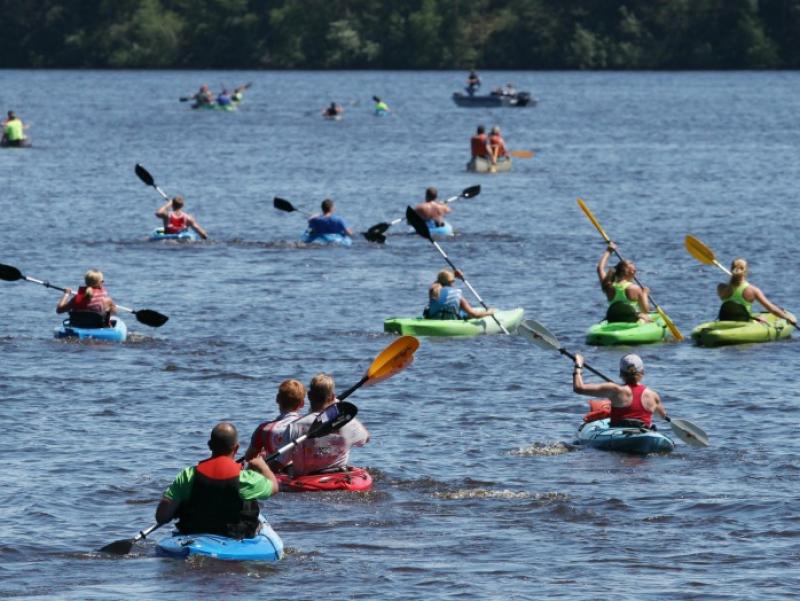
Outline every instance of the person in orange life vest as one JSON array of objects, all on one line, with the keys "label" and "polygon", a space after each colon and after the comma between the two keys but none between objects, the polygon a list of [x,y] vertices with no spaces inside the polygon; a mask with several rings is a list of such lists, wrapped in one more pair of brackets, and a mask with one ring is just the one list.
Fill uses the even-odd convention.
[{"label": "person in orange life vest", "polygon": [[487,159],[491,157],[491,151],[489,147],[488,137],[485,132],[485,128],[483,125],[479,125],[475,135],[471,137],[470,141],[471,149],[471,158],[479,157]]},{"label": "person in orange life vest", "polygon": [[[116,313],[116,308],[104,285],[104,275],[98,270],[91,269],[84,274],[85,286],[81,286],[73,297],[73,291],[69,288],[65,289],[63,296],[57,303],[56,312],[58,314],[69,312],[72,325],[79,327],[97,328],[108,326],[110,315]],[[99,320],[96,316],[100,316]]]},{"label": "person in orange life vest", "polygon": [[[275,399],[279,409],[279,415],[273,420],[261,423],[252,434],[249,447],[243,457],[247,460],[259,455],[263,456],[270,455],[289,442],[287,428],[289,424],[301,418],[299,411],[304,405],[306,393],[305,386],[297,380],[288,379],[281,382]],[[269,466],[274,470],[281,470],[285,467],[279,460]]]},{"label": "person in orange life vest", "polygon": [[207,233],[197,222],[193,216],[183,211],[185,202],[183,196],[176,196],[167,202],[155,212],[156,217],[160,218],[163,222],[164,233],[169,234],[177,234],[191,227],[195,231],[204,239],[207,239]]},{"label": "person in orange life vest", "polygon": [[210,533],[240,539],[254,537],[260,528],[258,500],[267,499],[278,491],[277,479],[262,458],[256,457],[249,460],[247,470],[234,459],[239,448],[237,431],[233,424],[222,422],[213,427],[208,443],[211,457],[181,471],[166,490],[155,512],[156,520],[160,525],[178,517],[177,529],[183,534]]},{"label": "person in orange life vest", "polygon": [[608,303],[606,320],[613,322],[623,322],[650,321],[649,312],[649,288],[641,288],[633,281],[637,271],[634,262],[622,260],[612,269],[606,270],[608,260],[617,247],[615,243],[610,242],[597,265],[597,273],[601,287],[606,296]]},{"label": "person in orange life vest", "polygon": [[663,405],[659,394],[641,383],[644,375],[644,366],[640,356],[633,354],[626,355],[620,359],[620,375],[624,384],[609,382],[598,384],[587,384],[583,382],[582,371],[584,360],[581,354],[576,354],[574,359],[573,382],[573,391],[579,394],[590,396],[600,396],[608,398],[611,402],[610,416],[611,420],[611,426],[638,426],[641,421],[645,427],[652,428],[652,415],[655,413],[666,419],[667,413]]},{"label": "person in orange life vest", "polygon": [[[335,432],[319,438],[307,439],[295,447],[291,453],[291,464],[286,471],[293,477],[323,472],[342,471],[348,469],[349,453],[352,447],[365,445],[370,439],[369,433],[359,420],[354,419]],[[329,375],[320,373],[314,376],[309,385],[307,394],[310,404],[310,412],[301,419],[288,425],[288,437],[291,441],[306,433],[317,418],[325,409],[337,402],[334,379]]]},{"label": "person in orange life vest", "polygon": [[433,222],[433,225],[438,227],[444,225],[444,216],[453,210],[446,204],[438,201],[438,190],[434,187],[427,187],[425,194],[425,201],[416,205],[414,209],[419,216],[429,222]]},{"label": "person in orange life vest", "polygon": [[493,126],[488,139],[488,144],[493,161],[496,162],[498,158],[503,158],[508,156],[507,150],[503,139],[500,132],[500,128],[497,126]]}]

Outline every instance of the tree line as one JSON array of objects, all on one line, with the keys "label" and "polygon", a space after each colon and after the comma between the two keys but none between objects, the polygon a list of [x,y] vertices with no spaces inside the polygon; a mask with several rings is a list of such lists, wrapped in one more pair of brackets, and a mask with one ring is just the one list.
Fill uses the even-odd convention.
[{"label": "tree line", "polygon": [[0,38],[0,68],[213,68],[320,69],[721,69],[797,69],[800,65],[800,0],[458,0],[1,0],[3,34]]}]

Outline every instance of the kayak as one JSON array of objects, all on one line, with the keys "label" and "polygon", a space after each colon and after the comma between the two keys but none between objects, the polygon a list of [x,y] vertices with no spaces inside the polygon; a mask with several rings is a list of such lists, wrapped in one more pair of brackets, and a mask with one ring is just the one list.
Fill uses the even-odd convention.
[{"label": "kayak", "polygon": [[308,244],[331,245],[348,246],[352,246],[352,238],[342,234],[326,233],[328,234],[312,234],[308,229],[301,235],[301,242]]},{"label": "kayak", "polygon": [[667,326],[659,314],[654,312],[649,314],[652,321],[648,322],[641,321],[633,322],[611,322],[603,321],[592,326],[587,333],[586,340],[587,344],[606,346],[617,345],[629,345],[655,343],[665,339],[667,332]]},{"label": "kayak", "polygon": [[578,429],[576,444],[588,446],[602,450],[618,451],[635,454],[645,454],[657,452],[671,452],[675,446],[673,440],[657,431],[633,427],[610,427],[610,419],[606,418],[582,424]]},{"label": "kayak", "polygon": [[171,535],[160,540],[156,547],[158,554],[171,557],[182,558],[193,556],[204,556],[222,560],[278,561],[283,557],[283,542],[279,536],[266,521],[263,517],[259,516],[262,525],[258,534],[253,538],[240,540],[213,534],[181,534],[176,530]]},{"label": "kayak", "polygon": [[537,100],[531,96],[530,92],[519,92],[515,94],[507,95],[496,94],[480,95],[475,94],[471,95],[460,92],[454,92],[452,98],[456,105],[469,108],[516,107],[536,106]]},{"label": "kayak", "polygon": [[[464,337],[502,333],[502,329],[492,317],[488,317],[462,320],[445,320],[427,319],[422,317],[412,318],[389,318],[384,321],[384,331],[403,335],[426,336],[464,336]],[[515,331],[523,318],[524,312],[523,307],[509,310],[497,311],[494,316],[502,323],[509,332]]]},{"label": "kayak", "polygon": [[713,321],[698,325],[691,333],[691,337],[698,345],[711,347],[724,345],[767,342],[789,338],[794,328],[789,322],[770,313],[757,313],[753,315],[759,320],[743,321]]},{"label": "kayak", "polygon": [[124,342],[127,337],[127,326],[120,318],[113,316],[110,319],[111,327],[103,328],[82,328],[74,327],[70,325],[69,319],[65,319],[60,327],[55,328],[54,333],[55,338],[76,338],[80,340],[96,340],[116,342]]},{"label": "kayak", "polygon": [[342,114],[328,115],[330,114],[323,114],[323,118],[327,120],[334,121],[338,121],[342,120],[343,116]]},{"label": "kayak", "polygon": [[32,144],[29,138],[23,138],[25,139],[13,142],[7,140],[0,142],[0,147],[7,148],[31,148]]},{"label": "kayak", "polygon": [[215,102],[199,105],[192,105],[191,108],[194,109],[205,110],[228,111],[226,112],[236,111],[239,103],[233,103],[226,105],[220,105]]},{"label": "kayak", "polygon": [[384,110],[374,110],[374,115],[378,117],[384,117],[388,116],[389,112],[390,111]]},{"label": "kayak", "polygon": [[443,226],[437,226],[433,220],[429,220],[426,222],[430,233],[433,238],[443,238],[450,237],[454,236],[454,231],[452,226],[448,222],[444,222]]},{"label": "kayak", "polygon": [[164,228],[158,228],[151,233],[149,240],[153,241],[168,240],[191,241],[200,241],[200,236],[193,229],[188,228],[178,233],[170,234],[164,233]]},{"label": "kayak", "polygon": [[353,467],[345,471],[306,475],[292,478],[285,474],[276,474],[280,487],[280,492],[311,492],[334,491],[366,492],[371,490],[373,481],[371,476],[364,468]]},{"label": "kayak", "polygon": [[502,172],[506,172],[511,170],[512,162],[511,157],[502,157],[498,158],[494,171],[492,171],[492,165],[489,160],[481,157],[473,157],[467,164],[467,170],[472,172],[479,173]]}]

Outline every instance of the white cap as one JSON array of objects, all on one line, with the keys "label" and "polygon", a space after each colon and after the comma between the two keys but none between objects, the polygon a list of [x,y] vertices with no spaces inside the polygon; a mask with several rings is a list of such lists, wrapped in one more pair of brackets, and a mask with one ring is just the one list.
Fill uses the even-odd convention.
[{"label": "white cap", "polygon": [[644,365],[642,360],[638,355],[630,353],[621,358],[620,363],[620,373],[626,374],[629,373],[636,373],[640,374],[644,373]]}]

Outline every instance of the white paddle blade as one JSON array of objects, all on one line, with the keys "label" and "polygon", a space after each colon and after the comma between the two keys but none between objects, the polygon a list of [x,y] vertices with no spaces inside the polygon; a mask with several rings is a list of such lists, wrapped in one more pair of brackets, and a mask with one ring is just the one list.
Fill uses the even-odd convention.
[{"label": "white paddle blade", "polygon": [[708,447],[709,443],[708,435],[700,428],[691,422],[684,420],[671,418],[670,422],[672,432],[686,444],[697,448]]},{"label": "white paddle blade", "polygon": [[518,331],[538,346],[547,350],[560,349],[560,344],[554,335],[541,324],[534,320],[530,319],[525,319],[520,325]]}]

